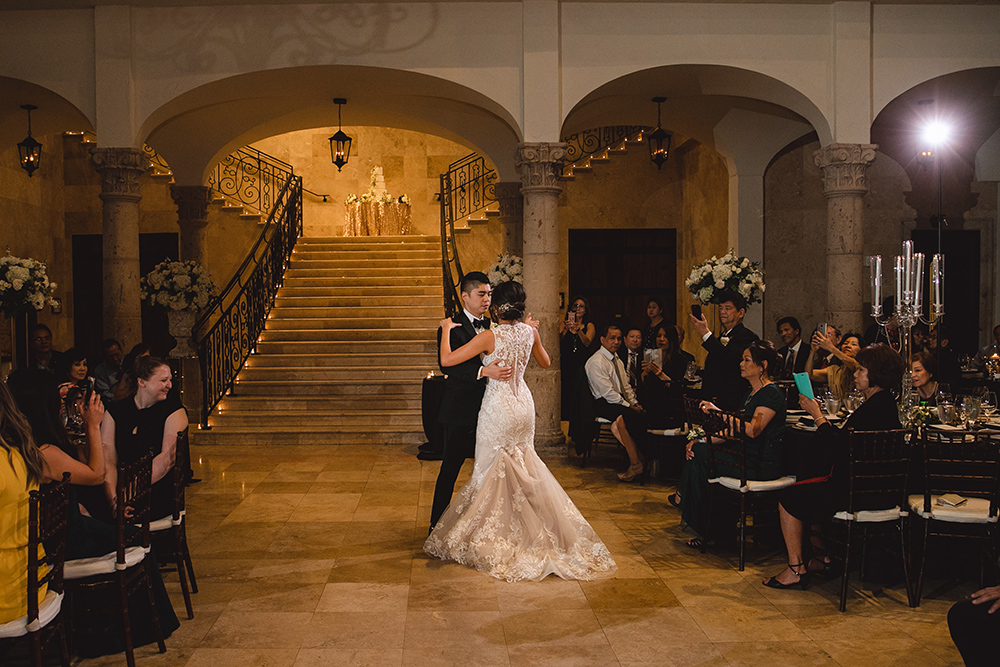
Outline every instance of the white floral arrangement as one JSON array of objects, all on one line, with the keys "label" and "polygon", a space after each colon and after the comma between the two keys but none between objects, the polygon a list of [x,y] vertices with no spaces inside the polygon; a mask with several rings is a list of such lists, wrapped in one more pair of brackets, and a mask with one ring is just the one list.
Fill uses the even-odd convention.
[{"label": "white floral arrangement", "polygon": [[359,202],[359,197],[355,194],[349,194],[346,199],[345,202],[346,205],[350,205]]},{"label": "white floral arrangement", "polygon": [[371,169],[369,190],[361,195],[353,194],[349,194],[345,200],[345,206],[350,206],[359,203],[367,203],[371,202],[385,204],[400,203],[410,207],[410,199],[406,194],[402,195],[397,198],[385,191],[377,192],[379,178],[382,173],[382,167],[375,166]]},{"label": "white floral arrangement", "polygon": [[57,286],[55,282],[50,282],[47,276],[45,263],[29,258],[20,258],[11,256],[8,250],[7,256],[0,257],[0,310],[10,317],[18,313],[31,309],[40,310],[47,305],[54,305],[53,293]]},{"label": "white floral arrangement", "polygon": [[523,283],[523,261],[521,257],[505,253],[498,256],[497,262],[490,266],[487,272],[490,283],[494,287],[501,283],[513,281],[519,283]]},{"label": "white floral arrangement", "polygon": [[176,261],[164,260],[140,280],[140,297],[149,304],[162,306],[171,310],[202,310],[220,292],[207,270],[195,261]]},{"label": "white floral arrangement", "polygon": [[697,300],[706,305],[710,303],[719,303],[720,294],[725,291],[735,292],[744,297],[749,305],[761,301],[765,290],[764,275],[757,262],[751,262],[748,258],[736,256],[733,248],[721,259],[715,256],[701,264],[695,265],[684,283]]}]

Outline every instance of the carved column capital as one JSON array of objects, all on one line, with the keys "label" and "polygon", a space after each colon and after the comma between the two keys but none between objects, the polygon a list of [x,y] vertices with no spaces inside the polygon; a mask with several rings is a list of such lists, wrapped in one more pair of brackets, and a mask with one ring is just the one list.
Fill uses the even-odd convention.
[{"label": "carved column capital", "polygon": [[835,143],[823,147],[813,153],[814,163],[823,170],[824,194],[829,198],[843,196],[862,196],[868,192],[867,169],[877,155],[877,145],[869,144],[847,144]]},{"label": "carved column capital", "polygon": [[200,223],[203,227],[207,222],[208,205],[211,201],[211,188],[204,186],[188,186],[170,185],[170,194],[178,210],[178,224],[195,224]]},{"label": "carved column capital", "polygon": [[562,143],[534,142],[519,144],[515,158],[515,165],[521,177],[522,192],[550,192],[557,195],[562,189],[559,180],[561,173],[561,166],[566,157],[568,144]]},{"label": "carved column capital", "polygon": [[141,197],[139,191],[139,177],[149,169],[149,158],[139,149],[114,147],[110,148],[102,148],[94,147],[91,151],[92,160],[101,178],[101,199],[139,200]]}]

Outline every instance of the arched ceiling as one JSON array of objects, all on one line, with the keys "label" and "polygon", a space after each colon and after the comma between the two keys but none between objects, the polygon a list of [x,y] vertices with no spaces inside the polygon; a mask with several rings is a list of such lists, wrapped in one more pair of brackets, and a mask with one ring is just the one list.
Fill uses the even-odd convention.
[{"label": "arched ceiling", "polygon": [[343,126],[371,126],[409,129],[441,136],[485,154],[495,165],[503,178],[514,178],[513,158],[520,134],[516,121],[499,104],[461,85],[419,73],[379,68],[351,66],[317,66],[255,72],[210,83],[184,93],[151,114],[141,125],[140,139],[158,151],[169,163],[179,184],[201,184],[217,161],[242,146],[270,136],[298,130],[336,125],[337,109],[331,99],[344,96],[349,102],[343,108]]},{"label": "arched ceiling", "polygon": [[634,72],[600,86],[585,97],[567,114],[563,127],[563,136],[603,125],[654,125],[656,121],[656,105],[650,101],[653,97],[662,96],[668,99],[662,106],[662,126],[685,134],[729,156],[732,149],[717,128],[725,118],[743,114],[759,118],[766,117],[780,124],[786,120],[793,134],[801,129],[801,135],[815,130],[823,143],[829,143],[831,135],[829,124],[813,103],[801,93],[786,84],[759,73],[731,67],[711,65],[672,65]]},{"label": "arched ceiling", "polygon": [[33,104],[39,108],[31,113],[32,134],[37,137],[71,131],[94,130],[86,115],[64,98],[48,89],[25,81],[0,76],[0,146],[10,147],[24,139],[27,133],[27,112],[19,107],[24,104]]}]

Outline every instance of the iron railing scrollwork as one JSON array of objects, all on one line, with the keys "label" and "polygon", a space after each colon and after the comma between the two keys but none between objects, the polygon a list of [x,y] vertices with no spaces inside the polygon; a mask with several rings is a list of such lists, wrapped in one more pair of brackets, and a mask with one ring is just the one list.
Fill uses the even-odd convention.
[{"label": "iron railing scrollwork", "polygon": [[479,212],[496,201],[497,172],[489,166],[483,156],[473,153],[451,164],[447,172],[440,175],[441,240],[444,307],[447,316],[452,317],[461,311],[462,305],[459,295],[459,287],[463,277],[455,235],[455,221]]},{"label": "iron railing scrollwork", "polygon": [[163,174],[168,174],[172,171],[167,163],[153,148],[146,144],[143,144],[142,151],[150,160],[150,167]]},{"label": "iron railing scrollwork", "polygon": [[275,205],[277,195],[292,176],[293,168],[287,163],[251,147],[243,147],[222,160],[209,178],[209,185],[218,193],[227,198],[238,202],[265,216]]},{"label": "iron railing scrollwork", "polygon": [[296,243],[302,232],[302,179],[288,170],[285,182],[276,192],[265,226],[254,245],[226,287],[195,326],[201,367],[203,391],[202,429],[210,428],[208,420],[210,414],[227,393],[233,393],[236,378],[248,358],[255,350]]},{"label": "iron railing scrollwork", "polygon": [[584,131],[566,137],[563,141],[568,144],[564,168],[564,172],[576,162],[585,157],[594,155],[604,150],[615,146],[647,129],[643,126],[607,126]]}]

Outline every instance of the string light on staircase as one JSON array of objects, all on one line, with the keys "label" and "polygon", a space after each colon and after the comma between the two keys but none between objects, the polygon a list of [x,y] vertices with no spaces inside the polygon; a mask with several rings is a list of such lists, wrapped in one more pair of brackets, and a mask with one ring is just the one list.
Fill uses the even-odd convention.
[{"label": "string light on staircase", "polygon": [[348,163],[352,141],[352,138],[343,132],[341,114],[342,106],[347,103],[346,98],[334,98],[334,103],[338,105],[338,132],[329,138],[332,162],[337,166],[338,172]]},{"label": "string light on staircase", "polygon": [[28,133],[26,138],[21,142],[17,144],[19,152],[21,166],[27,173],[30,178],[40,165],[40,157],[42,145],[32,137],[31,130],[31,111],[36,110],[38,106],[26,104],[19,107],[27,111],[28,115]]},{"label": "string light on staircase", "polygon": [[668,159],[672,137],[672,135],[661,128],[661,104],[666,101],[666,97],[659,96],[652,98],[652,101],[657,104],[657,126],[655,131],[648,137],[651,161],[656,164],[658,171]]}]

